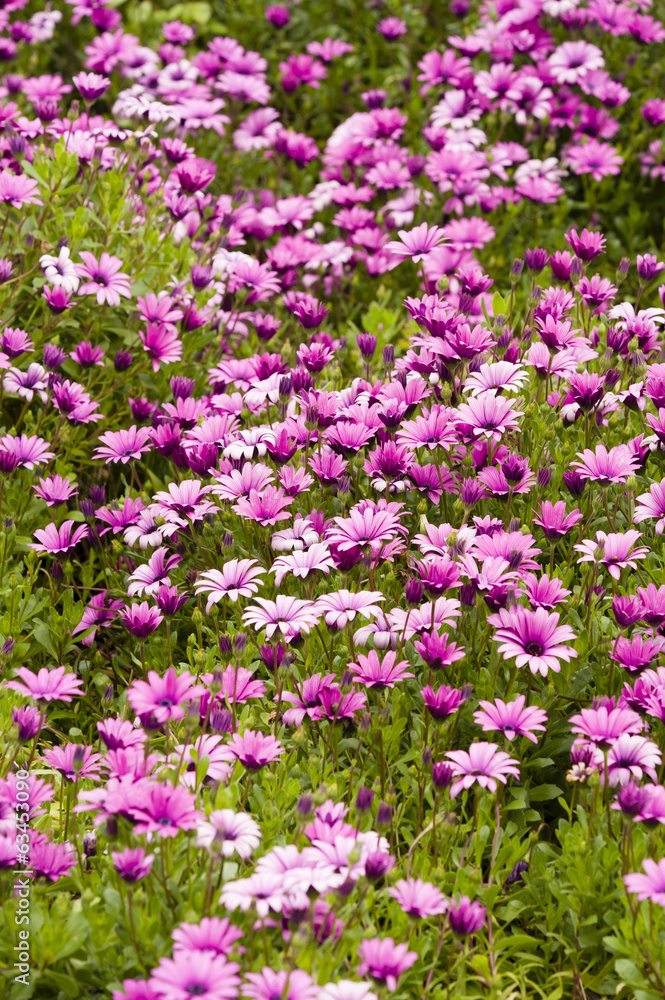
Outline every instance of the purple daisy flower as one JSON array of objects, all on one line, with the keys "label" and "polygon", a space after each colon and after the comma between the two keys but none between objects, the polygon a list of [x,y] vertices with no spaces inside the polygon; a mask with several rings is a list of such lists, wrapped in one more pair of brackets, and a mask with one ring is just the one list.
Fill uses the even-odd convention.
[{"label": "purple daisy flower", "polygon": [[396,945],[391,937],[362,940],[358,948],[358,954],[361,960],[358,970],[359,977],[367,974],[379,984],[384,984],[390,993],[396,990],[398,977],[415,963],[419,956],[417,952],[409,951],[407,944],[403,943]]},{"label": "purple daisy flower", "polygon": [[395,885],[388,890],[389,895],[396,899],[402,911],[412,917],[421,919],[446,913],[450,903],[443,894],[431,883],[423,881],[419,878],[400,879]]},{"label": "purple daisy flower", "polygon": [[456,936],[465,937],[475,933],[481,929],[486,924],[486,909],[476,901],[471,901],[467,896],[461,896],[459,901],[451,900],[448,916],[451,929]]}]

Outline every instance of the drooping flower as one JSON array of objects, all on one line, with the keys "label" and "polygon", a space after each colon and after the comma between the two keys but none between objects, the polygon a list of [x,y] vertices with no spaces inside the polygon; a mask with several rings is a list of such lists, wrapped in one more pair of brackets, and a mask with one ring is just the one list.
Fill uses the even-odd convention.
[{"label": "drooping flower", "polygon": [[380,690],[394,688],[395,684],[405,679],[414,677],[414,675],[404,669],[410,665],[406,659],[395,664],[396,653],[390,651],[386,653],[381,662],[375,650],[371,650],[368,656],[358,653],[358,662],[349,663],[348,667],[356,676],[358,682],[363,683],[366,687]]},{"label": "drooping flower", "polygon": [[105,458],[105,464],[121,462],[125,466],[129,461],[140,459],[143,454],[150,451],[153,446],[149,428],[133,426],[114,432],[108,431],[99,438],[102,446],[96,448],[92,457],[98,459]]},{"label": "drooping flower", "polygon": [[30,544],[30,548],[38,552],[45,553],[52,555],[69,553],[81,540],[88,537],[90,530],[87,524],[80,525],[72,531],[74,520],[66,520],[58,527],[55,522],[51,522],[45,529],[37,529],[34,533],[39,542]]},{"label": "drooping flower", "polygon": [[266,736],[262,733],[247,730],[242,735],[234,733],[228,747],[235,757],[249,770],[258,771],[269,763],[279,758],[284,751],[282,744],[271,735]]},{"label": "drooping flower", "polygon": [[259,585],[263,580],[264,569],[254,559],[233,559],[223,565],[221,570],[211,570],[203,573],[198,577],[195,589],[197,595],[203,593],[209,595],[205,613],[209,614],[212,606],[226,597],[235,602],[240,596],[249,597],[258,592]]},{"label": "drooping flower", "polygon": [[71,702],[72,696],[82,694],[79,689],[84,682],[72,673],[67,673],[64,665],[51,670],[42,667],[36,674],[25,667],[19,668],[16,672],[21,682],[14,680],[5,682],[6,686],[25,696],[33,698],[37,701],[49,702],[55,700]]},{"label": "drooping flower", "polygon": [[258,631],[265,628],[267,639],[271,638],[278,629],[288,642],[300,635],[301,631],[308,634],[312,626],[318,623],[321,614],[315,609],[314,602],[282,594],[278,594],[274,602],[264,598],[257,598],[257,605],[250,605],[243,614],[243,622],[254,627]]},{"label": "drooping flower", "polygon": [[492,792],[496,792],[498,780],[506,785],[508,775],[519,777],[518,762],[504,752],[499,750],[497,744],[480,742],[471,744],[468,751],[448,751],[445,756],[452,761],[453,771],[456,777],[450,789],[450,794],[453,798],[463,789],[468,789],[476,782],[483,788],[487,788]]},{"label": "drooping flower", "polygon": [[525,695],[520,695],[513,701],[507,703],[497,698],[494,702],[480,701],[478,710],[474,712],[474,721],[482,727],[483,731],[501,731],[511,741],[515,739],[517,735],[524,735],[535,744],[539,740],[534,734],[535,730],[545,731],[546,713],[541,709],[534,706],[524,707],[525,701]]}]

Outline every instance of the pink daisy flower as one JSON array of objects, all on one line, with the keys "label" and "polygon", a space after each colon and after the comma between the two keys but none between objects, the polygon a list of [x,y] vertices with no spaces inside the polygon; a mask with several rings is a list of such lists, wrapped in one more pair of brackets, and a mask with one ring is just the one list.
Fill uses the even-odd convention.
[{"label": "pink daisy flower", "polygon": [[185,705],[206,690],[202,685],[195,685],[195,678],[187,671],[177,675],[175,669],[171,666],[162,677],[153,670],[149,671],[147,681],[135,680],[130,687],[127,696],[130,706],[137,715],[152,715],[159,724],[164,724],[168,719],[179,720],[185,716]]},{"label": "pink daisy flower", "polygon": [[72,673],[67,673],[64,665],[51,670],[42,667],[36,674],[24,666],[15,672],[22,681],[7,681],[5,686],[39,702],[48,702],[56,700],[68,702],[72,701],[72,695],[83,694],[79,689],[84,682]]},{"label": "pink daisy flower", "polygon": [[408,944],[402,943],[397,945],[391,937],[366,939],[360,942],[358,949],[358,955],[361,961],[357,971],[359,976],[367,974],[379,984],[384,984],[389,992],[394,992],[397,987],[397,982],[399,975],[408,970],[418,959],[418,952],[408,951]]},{"label": "pink daisy flower", "polygon": [[74,520],[66,520],[58,527],[53,521],[44,529],[37,529],[34,534],[39,543],[31,543],[29,547],[36,551],[52,555],[69,553],[79,541],[89,536],[89,526],[85,524],[81,525],[72,531]]},{"label": "pink daisy flower", "polygon": [[637,873],[630,873],[624,876],[623,879],[627,892],[636,894],[639,902],[647,900],[665,908],[665,857],[657,863],[653,859],[647,858],[642,863],[645,874]]},{"label": "pink daisy flower", "polygon": [[399,879],[395,885],[388,890],[388,894],[398,902],[400,909],[411,917],[423,919],[428,917],[441,915],[447,911],[449,902],[443,894],[431,883],[425,882],[419,878]]},{"label": "pink daisy flower", "polygon": [[356,675],[357,682],[362,683],[369,688],[373,687],[382,690],[387,688],[392,689],[399,682],[408,678],[413,678],[414,674],[407,671],[409,664],[406,659],[395,664],[396,653],[392,651],[387,652],[381,662],[375,650],[371,650],[368,656],[358,653],[358,662],[353,662],[348,664],[349,669]]},{"label": "pink daisy flower", "polygon": [[493,702],[479,701],[479,710],[474,712],[474,721],[485,731],[501,731],[511,742],[518,735],[526,736],[530,741],[537,743],[537,738],[534,734],[535,730],[545,731],[546,714],[543,710],[533,706],[524,708],[525,696],[520,694],[514,701],[507,703],[498,698]]},{"label": "pink daisy flower", "polygon": [[498,652],[506,659],[515,658],[516,666],[520,668],[527,665],[533,674],[540,672],[544,678],[549,670],[560,672],[560,658],[568,662],[577,656],[577,652],[570,646],[562,644],[568,641],[574,641],[575,635],[569,625],[558,625],[560,615],[556,612],[549,613],[543,607],[533,610],[520,606],[513,606],[510,610],[502,609],[497,614],[489,616],[488,620],[490,624],[498,626],[492,641],[500,643]]},{"label": "pink daisy flower", "polygon": [[327,543],[315,543],[306,550],[297,550],[292,553],[275,559],[270,571],[275,574],[275,587],[280,587],[285,575],[292,574],[297,578],[304,579],[314,572],[322,572],[327,576],[335,565],[330,553]]},{"label": "pink daisy flower", "polygon": [[662,535],[665,530],[665,480],[660,483],[652,483],[648,492],[642,494],[637,497],[637,503],[633,518],[636,523],[652,518],[658,518],[655,530],[657,535]]},{"label": "pink daisy flower", "polygon": [[505,397],[496,395],[495,390],[489,390],[476,397],[472,397],[469,402],[460,404],[457,409],[458,424],[468,425],[470,434],[474,437],[480,437],[497,442],[511,430],[518,430],[518,418],[523,415],[521,411],[514,410],[509,399]]},{"label": "pink daisy flower", "polygon": [[151,358],[154,373],[159,371],[161,365],[175,363],[182,358],[183,346],[175,328],[167,324],[148,323],[146,331],[139,331],[139,336],[146,352]]},{"label": "pink daisy flower", "polygon": [[194,995],[200,996],[207,1000],[233,1000],[237,997],[240,981],[238,964],[227,960],[224,956],[205,951],[178,950],[174,952],[173,959],[161,958],[158,967],[152,970],[150,982],[159,1000],[189,1000]]},{"label": "pink daisy flower", "polygon": [[234,603],[242,596],[247,598],[258,592],[259,584],[263,582],[264,568],[258,564],[256,560],[248,559],[234,559],[224,564],[221,570],[211,570],[200,574],[195,587],[195,594],[207,593],[208,597],[206,608],[206,614],[210,613],[211,607],[227,596]]},{"label": "pink daisy flower", "polygon": [[98,439],[103,445],[94,449],[93,458],[98,459],[105,458],[105,464],[122,462],[122,464],[126,464],[131,460],[141,459],[142,454],[152,451],[153,445],[149,428],[133,426],[127,429],[122,429],[116,432],[107,432]]},{"label": "pink daisy flower", "polygon": [[253,1000],[274,1000],[278,998],[282,1000],[315,1000],[319,992],[319,988],[305,971],[299,969],[275,971],[269,967],[264,967],[260,973],[246,973],[245,977],[246,981],[242,988],[242,995]]},{"label": "pink daisy flower", "polygon": [[578,453],[579,461],[570,463],[577,469],[582,477],[593,482],[598,482],[604,487],[614,483],[625,483],[628,476],[633,475],[638,464],[638,458],[624,445],[620,445],[607,450],[603,444],[596,446],[595,452],[586,448],[583,453]]},{"label": "pink daisy flower", "polygon": [[17,175],[3,168],[0,172],[0,201],[18,208],[25,204],[33,204],[42,205],[42,200],[38,197],[39,191],[38,182],[24,175]]},{"label": "pink daisy flower", "polygon": [[233,511],[243,517],[257,522],[263,526],[273,525],[281,520],[289,519],[291,515],[286,509],[292,504],[292,498],[286,495],[282,489],[268,484],[260,493],[255,490],[251,490],[248,497],[241,496],[232,507]]},{"label": "pink daisy flower", "polygon": [[324,621],[329,628],[342,629],[359,615],[365,618],[375,617],[382,611],[378,603],[386,599],[381,592],[369,591],[353,592],[343,589],[336,592],[320,596],[315,604],[316,611],[324,616]]},{"label": "pink daisy flower", "polygon": [[278,594],[275,602],[262,598],[257,598],[257,605],[249,606],[243,615],[243,622],[254,627],[258,631],[265,628],[267,638],[271,639],[277,630],[289,641],[297,636],[302,632],[309,633],[310,629],[318,623],[321,614],[315,608],[314,602],[293,597],[288,595]]},{"label": "pink daisy flower", "polygon": [[637,713],[627,708],[610,708],[601,705],[597,708],[582,709],[580,713],[574,715],[569,720],[572,724],[572,731],[583,736],[603,749],[607,749],[616,739],[625,734],[639,734],[642,729],[642,720]]},{"label": "pink daisy flower", "polygon": [[79,289],[79,293],[85,295],[89,294],[96,295],[98,305],[108,304],[114,306],[120,305],[120,295],[131,299],[130,276],[120,271],[122,260],[104,251],[98,261],[94,254],[88,251],[81,251],[80,256],[84,263],[76,266],[77,275],[85,280]]},{"label": "pink daisy flower", "polygon": [[282,755],[285,749],[277,739],[271,735],[266,736],[260,732],[253,732],[248,730],[241,735],[236,733],[232,736],[228,748],[235,757],[249,770],[255,771],[259,770]]},{"label": "pink daisy flower", "polygon": [[259,825],[246,813],[236,813],[231,809],[220,809],[212,812],[206,821],[200,824],[197,832],[196,843],[197,847],[203,847],[213,855],[220,855],[230,858],[235,853],[244,860],[248,859],[261,842],[261,831]]},{"label": "pink daisy flower", "polygon": [[408,231],[401,229],[398,234],[401,240],[388,242],[383,250],[401,259],[411,258],[416,264],[426,258],[430,251],[446,241],[444,231],[438,226],[429,227],[426,222]]},{"label": "pink daisy flower", "polygon": [[645,546],[633,548],[634,544],[642,536],[639,531],[632,529],[622,533],[613,533],[607,534],[600,529],[596,534],[596,540],[586,539],[574,546],[574,550],[582,554],[577,563],[597,562],[606,567],[611,576],[617,581],[620,577],[620,570],[629,567],[633,569],[637,568],[635,560],[645,558],[649,553],[650,549]]},{"label": "pink daisy flower", "polygon": [[171,934],[174,944],[174,951],[207,951],[216,954],[226,955],[230,953],[236,942],[243,937],[243,932],[226,918],[203,918],[198,924],[181,923]]}]

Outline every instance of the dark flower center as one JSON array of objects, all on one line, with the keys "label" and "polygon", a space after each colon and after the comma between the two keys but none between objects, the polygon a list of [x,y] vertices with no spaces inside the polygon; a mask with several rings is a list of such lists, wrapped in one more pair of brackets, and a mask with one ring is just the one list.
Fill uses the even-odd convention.
[{"label": "dark flower center", "polygon": [[161,699],[156,703],[160,706],[167,707],[171,707],[175,702],[171,699],[167,697]]},{"label": "dark flower center", "polygon": [[537,642],[533,641],[528,643],[525,647],[525,651],[531,656],[538,656],[542,655],[543,651],[543,645]]},{"label": "dark flower center", "polygon": [[162,816],[158,818],[157,817],[156,821],[158,825],[167,826],[171,826],[171,820],[169,816]]},{"label": "dark flower center", "polygon": [[186,987],[186,992],[191,995],[196,995],[200,996],[206,994],[208,991],[206,986],[202,984],[198,983],[190,984]]},{"label": "dark flower center", "polygon": [[98,285],[102,287],[106,287],[108,283],[104,275],[100,274],[95,274],[93,279]]}]

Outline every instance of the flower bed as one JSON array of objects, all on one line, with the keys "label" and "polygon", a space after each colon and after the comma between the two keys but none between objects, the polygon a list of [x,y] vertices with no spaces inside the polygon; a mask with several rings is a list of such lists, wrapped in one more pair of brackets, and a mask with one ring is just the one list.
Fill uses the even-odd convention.
[{"label": "flower bed", "polygon": [[13,0],[0,11],[0,403],[0,857],[2,994],[12,998],[111,997],[115,1000],[370,1000],[395,998],[661,998],[665,991],[665,785],[665,578],[663,574],[665,403],[663,212],[662,12],[647,1],[505,0],[388,6],[356,2],[127,4],[72,0],[48,8]]}]

